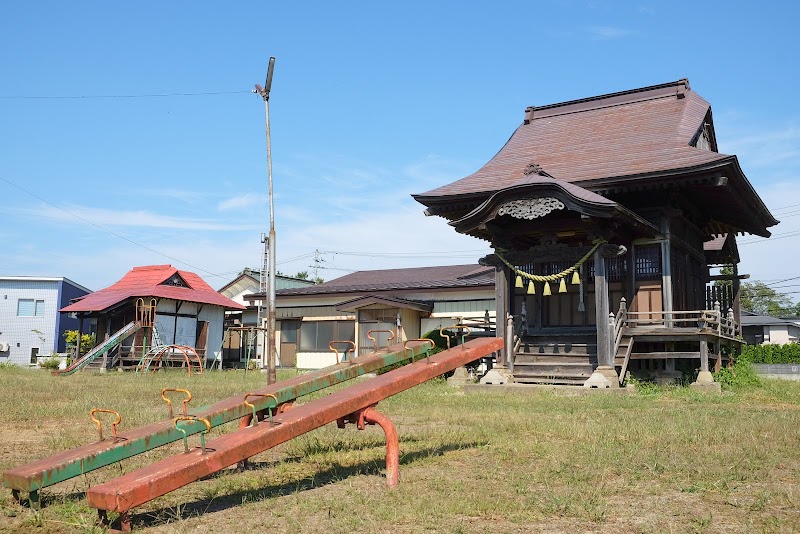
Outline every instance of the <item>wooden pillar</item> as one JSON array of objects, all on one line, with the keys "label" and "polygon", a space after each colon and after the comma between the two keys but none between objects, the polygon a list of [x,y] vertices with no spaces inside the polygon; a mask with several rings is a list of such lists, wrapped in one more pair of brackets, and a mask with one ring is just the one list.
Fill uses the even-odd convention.
[{"label": "wooden pillar", "polygon": [[708,346],[708,342],[704,340],[705,341],[700,341],[700,368],[701,372],[708,372],[709,370]]},{"label": "wooden pillar", "polygon": [[663,239],[661,243],[662,259],[662,287],[663,315],[666,327],[672,327],[671,321],[673,308],[673,298],[671,265],[671,225],[669,215],[664,215],[661,220],[661,228]]},{"label": "wooden pillar", "polygon": [[80,357],[81,342],[81,338],[83,333],[83,325],[84,317],[81,315],[79,318],[77,337],[76,344],[75,356],[74,361],[77,361]]},{"label": "wooden pillar", "polygon": [[[361,355],[361,344],[360,342],[361,338],[360,323],[359,319],[360,311],[356,310],[355,314],[354,325],[354,339],[355,347],[353,353],[354,357]],[[297,328],[299,329],[299,325]]]},{"label": "wooden pillar", "polygon": [[180,301],[176,300],[175,305],[175,311],[174,324],[173,337],[172,344],[176,344],[177,326],[178,319],[178,315],[181,305],[182,301]]},{"label": "wooden pillar", "polygon": [[662,250],[662,295],[665,326],[671,327],[671,322],[672,314],[667,312],[673,312],[673,300],[671,262],[671,243],[668,237],[666,240],[661,242]]},{"label": "wooden pillar", "polygon": [[626,283],[627,285],[625,295],[626,300],[633,305],[636,293],[636,262],[635,258],[636,250],[632,241],[629,246],[627,257],[627,270],[628,270]]},{"label": "wooden pillar", "polygon": [[700,357],[700,369],[695,384],[699,385],[708,384],[714,384],[713,376],[709,370],[709,356],[708,343],[706,340],[702,340],[699,347]]},{"label": "wooden pillar", "polygon": [[606,268],[606,262],[599,250],[594,253],[595,277],[594,281],[595,287],[595,316],[597,328],[597,354],[599,366],[613,366],[613,355],[610,354],[610,333],[607,327],[609,314],[610,310]]},{"label": "wooden pillar", "polygon": [[741,296],[740,292],[741,286],[741,282],[739,278],[738,264],[734,263],[732,266],[733,281],[732,279],[732,306],[734,318],[737,325],[741,325]]},{"label": "wooden pillar", "polygon": [[[495,276],[496,314],[495,320],[496,326],[496,336],[507,340],[506,331],[507,327],[506,322],[506,318],[509,311],[509,270],[505,267],[496,269]],[[500,357],[496,363],[500,366],[504,366],[507,361],[507,350],[499,351]]]},{"label": "wooden pillar", "polygon": [[602,254],[600,249],[594,253],[594,262],[595,276],[594,280],[595,300],[595,317],[597,328],[597,352],[598,366],[588,380],[584,383],[584,387],[589,388],[595,387],[602,388],[619,388],[619,377],[615,369],[614,356],[611,346],[612,340],[611,330],[609,326],[610,311],[607,277],[606,261]]}]

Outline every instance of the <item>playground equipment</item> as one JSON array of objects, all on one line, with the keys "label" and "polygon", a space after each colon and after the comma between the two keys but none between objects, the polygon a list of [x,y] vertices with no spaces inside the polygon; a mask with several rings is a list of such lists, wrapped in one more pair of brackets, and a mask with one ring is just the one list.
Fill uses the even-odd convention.
[{"label": "playground equipment", "polygon": [[155,370],[161,365],[178,362],[186,367],[189,375],[191,375],[193,371],[198,374],[202,374],[203,370],[203,360],[193,347],[182,345],[163,345],[151,348],[142,358],[136,368],[137,373]]},{"label": "playground equipment", "polygon": [[[379,424],[387,435],[387,481],[390,486],[397,484],[399,467],[397,434],[390,420],[375,410],[377,402],[500,349],[504,342],[498,338],[481,338],[432,356],[428,352],[429,342],[406,341],[407,347],[394,346],[388,353],[374,353],[303,376],[269,386],[242,396],[232,397],[196,413],[173,417],[166,421],[118,434],[115,441],[104,440],[3,473],[3,482],[19,498],[20,491],[29,491],[30,502],[38,504],[38,489],[189,435],[201,432],[202,447],[191,449],[184,443],[187,451],[89,489],[86,496],[91,507],[97,508],[101,520],[107,521],[107,511],[118,512],[122,531],[131,531],[130,510],[153,499],[307,432],[334,421],[341,427],[351,421],[363,429],[365,424]],[[424,354],[426,358],[289,410],[281,409],[298,397],[328,386]],[[239,418],[249,418],[252,424],[206,443],[205,434],[214,426]],[[269,411],[269,422],[258,424],[261,413]]]},{"label": "playground equipment", "polygon": [[253,349],[257,343],[257,337],[259,332],[267,332],[266,328],[251,326],[237,327],[227,327],[224,333],[222,342],[217,353],[220,355],[211,362],[211,369],[213,369],[214,365],[218,365],[219,370],[223,369],[222,353],[225,346],[226,342],[230,340],[230,337],[233,332],[238,332],[244,337],[244,341],[243,345],[246,347],[245,372],[249,369]]},{"label": "playground equipment", "polygon": [[474,340],[364,382],[359,383],[322,398],[294,407],[276,416],[267,424],[255,424],[217,438],[212,442],[165,459],[89,489],[87,493],[88,505],[97,509],[101,520],[107,521],[107,512],[112,511],[120,514],[120,523],[123,533],[131,530],[130,510],[147,502],[310,431],[335,421],[341,429],[349,422],[356,423],[361,430],[367,424],[378,424],[383,428],[387,441],[386,465],[387,469],[387,484],[391,487],[397,485],[399,476],[399,446],[397,432],[391,421],[375,409],[376,404],[380,401],[500,349],[504,345],[501,338],[484,338]]},{"label": "playground equipment", "polygon": [[[66,451],[7,471],[3,473],[3,485],[11,489],[17,501],[22,491],[28,493],[28,499],[32,507],[37,508],[41,489],[178,440],[206,429],[205,423],[190,421],[180,424],[180,431],[173,424],[174,415],[171,400],[164,394],[175,390],[162,390],[162,397],[169,407],[169,419],[134,429],[118,433],[115,440],[102,440]],[[252,403],[238,396],[223,400],[209,407],[199,408],[192,414],[188,414],[188,404],[191,400],[191,394],[184,390],[180,391],[189,397],[183,402],[183,415],[193,415],[210,423],[212,428],[238,419],[249,422],[254,413],[258,416],[270,408],[279,407],[302,396],[380,369],[426,354],[429,349],[425,343],[417,343],[410,346],[395,346],[385,352],[377,352],[357,358],[351,362],[334,365],[314,372],[298,376],[254,391]]]},{"label": "playground equipment", "polygon": [[[145,304],[144,299],[139,298],[136,303],[136,319],[132,321],[113,334],[108,338],[100,343],[63,370],[52,372],[56,375],[70,375],[85,367],[99,356],[111,350],[142,328],[150,328],[153,332],[154,338],[158,338],[155,327],[155,317],[156,303],[155,299],[151,299],[149,304]],[[142,353],[146,353],[146,343],[147,335],[144,339],[145,346]]]}]

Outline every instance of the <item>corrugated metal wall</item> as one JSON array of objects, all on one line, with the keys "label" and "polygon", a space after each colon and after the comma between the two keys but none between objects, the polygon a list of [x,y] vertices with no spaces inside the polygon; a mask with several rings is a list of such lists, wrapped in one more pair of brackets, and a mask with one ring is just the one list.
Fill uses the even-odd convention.
[{"label": "corrugated metal wall", "polygon": [[[0,341],[9,343],[10,351],[0,353],[0,362],[8,362],[23,366],[31,365],[31,349],[38,348],[39,356],[46,357],[56,350],[57,344],[55,328],[58,305],[58,281],[28,280],[0,280]],[[21,299],[30,299],[43,301],[42,316],[17,317],[18,301]],[[38,330],[41,334],[33,331]]]}]

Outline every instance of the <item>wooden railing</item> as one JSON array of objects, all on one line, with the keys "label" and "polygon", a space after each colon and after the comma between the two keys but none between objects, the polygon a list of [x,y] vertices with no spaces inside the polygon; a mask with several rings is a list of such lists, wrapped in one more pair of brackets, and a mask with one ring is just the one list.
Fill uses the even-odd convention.
[{"label": "wooden railing", "polygon": [[719,307],[719,303],[715,303],[714,309],[708,310],[631,312],[626,309],[625,299],[622,299],[619,312],[615,318],[614,324],[615,354],[622,336],[624,328],[649,327],[680,328],[689,328],[716,332],[720,337],[735,338],[741,334],[740,326],[736,323],[732,309],[728,310],[727,314],[723,314]]},{"label": "wooden railing", "polygon": [[611,338],[613,342],[611,356],[615,358],[620,346],[624,332],[624,328],[628,319],[628,313],[626,303],[626,299],[623,297],[620,302],[620,307],[616,317],[613,318],[613,323],[610,324],[612,331],[612,337]]},{"label": "wooden railing", "polygon": [[523,335],[527,330],[526,320],[523,318],[515,332],[513,317],[509,314],[507,314],[506,323],[506,365],[510,372],[513,372],[516,355],[521,346]]}]

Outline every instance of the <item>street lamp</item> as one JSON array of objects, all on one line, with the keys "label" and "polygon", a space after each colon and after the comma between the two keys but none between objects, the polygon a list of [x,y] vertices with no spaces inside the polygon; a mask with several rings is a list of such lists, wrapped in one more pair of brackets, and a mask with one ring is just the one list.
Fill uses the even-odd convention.
[{"label": "street lamp", "polygon": [[[275,294],[275,275],[276,265],[275,256],[276,238],[274,220],[273,188],[269,106],[269,94],[271,88],[275,57],[270,57],[264,88],[259,85],[255,84],[255,92],[261,96],[265,106],[266,140],[269,196],[269,219],[270,225],[268,238],[268,258],[269,262],[268,277],[268,314],[267,337],[264,354],[267,359],[268,379],[268,384],[276,383],[275,356],[274,352],[276,343],[275,320],[276,311]],[[260,315],[259,322],[264,321]],[[262,277],[265,275],[262,268]]]}]

